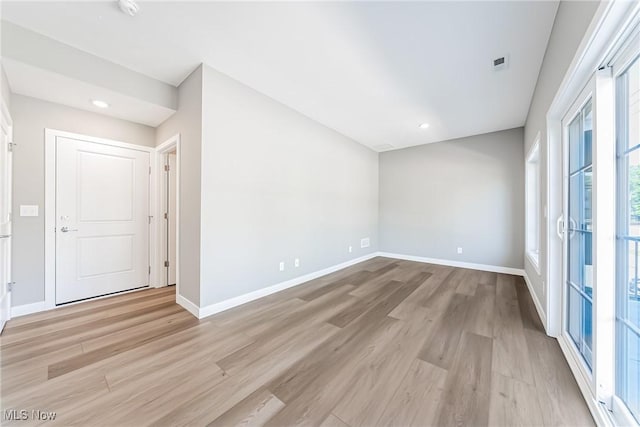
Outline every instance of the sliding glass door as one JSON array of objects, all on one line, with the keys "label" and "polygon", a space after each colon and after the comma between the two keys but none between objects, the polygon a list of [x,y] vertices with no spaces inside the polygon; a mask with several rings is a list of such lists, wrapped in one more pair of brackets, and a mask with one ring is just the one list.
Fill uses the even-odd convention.
[{"label": "sliding glass door", "polygon": [[617,158],[618,184],[617,281],[616,316],[616,393],[637,420],[640,420],[640,274],[638,262],[640,239],[640,61],[636,59],[616,80]]},{"label": "sliding glass door", "polygon": [[565,289],[565,329],[589,372],[592,366],[593,332],[592,322],[593,302],[593,264],[592,235],[593,231],[592,216],[592,180],[593,176],[592,153],[593,116],[592,101],[589,94],[573,114],[567,117],[565,130],[567,157],[565,165],[567,173],[566,178],[565,204],[566,208]]}]

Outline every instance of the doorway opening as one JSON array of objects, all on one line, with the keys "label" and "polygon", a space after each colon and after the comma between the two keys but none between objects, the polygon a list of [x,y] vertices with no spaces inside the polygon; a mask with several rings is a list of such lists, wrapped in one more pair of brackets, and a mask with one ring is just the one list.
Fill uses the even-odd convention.
[{"label": "doorway opening", "polygon": [[176,249],[177,245],[176,236],[176,214],[177,210],[176,197],[176,177],[177,157],[176,148],[164,155],[164,175],[162,180],[164,189],[164,210],[163,214],[164,226],[164,237],[163,242],[164,246],[162,250],[165,254],[165,260],[163,264],[165,271],[164,278],[166,286],[174,286],[176,283]]},{"label": "doorway opening", "polygon": [[158,237],[156,251],[157,260],[156,281],[156,286],[176,286],[176,297],[179,293],[179,247],[180,235],[179,230],[180,218],[179,211],[180,189],[180,136],[176,135],[156,147],[158,176],[157,195],[158,204],[157,209],[158,222],[156,221],[158,229],[157,233]]}]

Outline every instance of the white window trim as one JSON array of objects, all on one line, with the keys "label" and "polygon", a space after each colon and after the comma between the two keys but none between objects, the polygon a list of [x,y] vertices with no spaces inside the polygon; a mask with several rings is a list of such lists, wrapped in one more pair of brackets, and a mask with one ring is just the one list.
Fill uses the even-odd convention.
[{"label": "white window trim", "polygon": [[[541,275],[540,264],[540,245],[541,241],[540,237],[542,228],[541,211],[542,200],[541,183],[541,169],[540,146],[540,139],[541,135],[539,131],[525,159],[525,254],[530,263],[534,268],[538,275]],[[538,197],[536,218],[532,219],[530,215],[529,174],[529,165],[537,155],[537,165],[538,169],[537,174],[537,197]],[[535,219],[537,222],[537,253],[530,249],[530,222]]]}]

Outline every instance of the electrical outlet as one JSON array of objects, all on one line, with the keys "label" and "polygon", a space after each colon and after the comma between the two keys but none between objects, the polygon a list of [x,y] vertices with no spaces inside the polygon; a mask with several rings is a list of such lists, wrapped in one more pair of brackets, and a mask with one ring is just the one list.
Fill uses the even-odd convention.
[{"label": "electrical outlet", "polygon": [[362,238],[361,241],[361,248],[366,248],[370,246],[370,238],[366,237],[368,238]]},{"label": "electrical outlet", "polygon": [[279,265],[279,269],[280,271],[284,271],[285,267],[285,263],[284,262],[280,262]]},{"label": "electrical outlet", "polygon": [[296,268],[300,266],[300,261],[297,257],[294,262],[294,265]]},{"label": "electrical outlet", "polygon": [[351,246],[348,247],[348,252],[351,253],[352,253],[353,249],[353,247]]},{"label": "electrical outlet", "polygon": [[457,253],[460,254],[464,253],[463,252],[463,248],[462,247],[458,247],[457,249]]}]

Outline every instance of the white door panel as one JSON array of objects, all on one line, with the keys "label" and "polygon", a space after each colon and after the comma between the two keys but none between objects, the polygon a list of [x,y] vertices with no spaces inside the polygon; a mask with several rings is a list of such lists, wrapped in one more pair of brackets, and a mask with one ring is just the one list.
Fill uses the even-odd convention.
[{"label": "white door panel", "polygon": [[149,153],[73,139],[58,137],[56,147],[56,304],[63,303],[141,287],[148,285],[149,250],[148,246],[149,184]]}]

